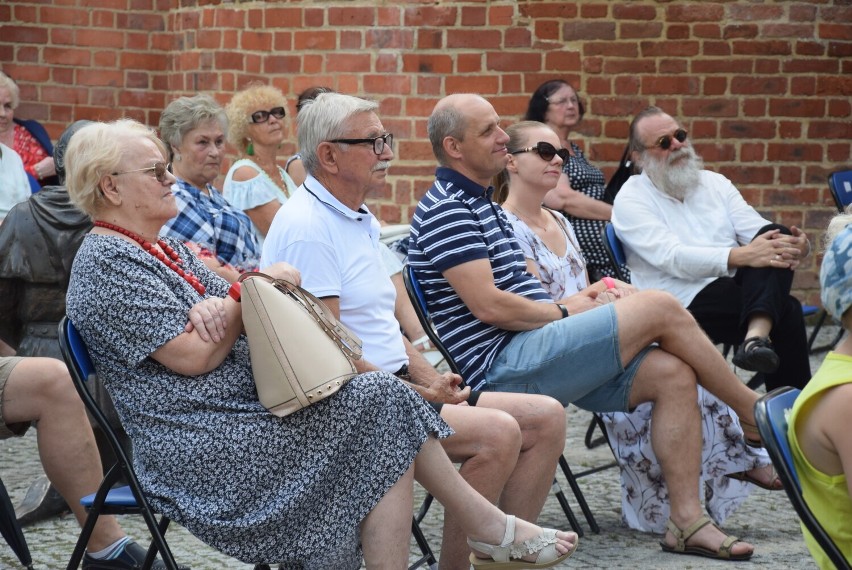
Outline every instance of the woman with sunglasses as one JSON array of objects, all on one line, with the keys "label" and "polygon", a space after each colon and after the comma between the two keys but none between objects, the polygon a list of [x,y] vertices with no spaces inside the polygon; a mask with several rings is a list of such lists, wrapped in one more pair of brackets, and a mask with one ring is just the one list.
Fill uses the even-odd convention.
[{"label": "woman with sunglasses", "polygon": [[243,271],[254,270],[259,266],[260,248],[250,219],[241,209],[233,207],[212,184],[220,174],[224,154],[228,121],[224,109],[208,95],[197,95],[192,97],[182,97],[169,104],[161,115],[159,126],[161,136],[168,146],[172,158],[171,167],[176,181],[172,187],[178,205],[178,215],[166,223],[164,230],[166,235],[180,239],[188,244],[199,257],[215,272],[230,282],[234,282]]},{"label": "woman with sunglasses", "polygon": [[[578,239],[588,263],[587,269],[593,281],[605,276],[615,277],[616,273],[610,262],[603,245],[601,235],[602,228],[611,217],[612,205],[605,198],[605,179],[602,171],[588,162],[580,146],[570,139],[571,132],[578,128],[585,113],[585,108],[575,89],[564,80],[550,80],[538,87],[530,99],[524,120],[543,122],[558,134],[561,145],[566,149],[568,156],[563,165],[563,174],[545,200],[546,205],[565,214],[576,231]],[[621,266],[622,275],[630,275],[626,266]]]},{"label": "woman with sunglasses", "polygon": [[[527,260],[528,271],[538,277],[547,293],[556,301],[576,293],[595,294],[598,304],[613,302],[633,292],[633,287],[609,277],[590,285],[582,250],[571,225],[560,213],[540,205],[561,172],[567,154],[554,131],[542,123],[527,121],[510,126],[506,131],[510,138],[507,146],[510,156],[506,169],[495,183],[494,200],[501,202]],[[782,488],[765,451],[747,447],[737,416],[729,407],[699,386],[698,402],[703,414],[702,479],[705,483],[706,507],[717,523],[721,524],[748,496],[750,489],[746,482],[773,490]],[[665,532],[669,508],[657,458],[651,445],[650,428],[652,404],[646,402],[630,413],[616,412],[602,414],[611,446],[620,466],[623,520],[632,528],[648,532]]]},{"label": "woman with sunglasses", "polygon": [[252,84],[235,95],[226,107],[229,123],[229,139],[239,152],[241,157],[229,169],[223,187],[225,197],[231,204],[245,212],[251,220],[258,240],[261,244],[273,218],[282,204],[290,197],[297,187],[283,167],[278,164],[278,154],[286,135],[283,121],[286,115],[286,101],[281,91],[274,87],[260,84]]}]

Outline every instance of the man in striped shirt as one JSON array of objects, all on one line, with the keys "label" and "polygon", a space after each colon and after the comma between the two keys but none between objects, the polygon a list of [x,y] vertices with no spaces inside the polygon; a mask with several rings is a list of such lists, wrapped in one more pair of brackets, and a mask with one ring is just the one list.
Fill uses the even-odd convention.
[{"label": "man in striped shirt", "polygon": [[412,224],[408,258],[423,289],[440,336],[474,390],[549,394],[565,405],[572,403],[594,412],[627,411],[644,402],[654,402],[652,440],[665,477],[671,505],[671,518],[663,549],[721,557],[748,558],[754,547],[728,536],[704,519],[698,497],[701,454],[700,412],[697,406],[697,381],[738,413],[746,433],[757,439],[752,408],[758,396],[735,376],[716,348],[674,297],[661,291],[639,291],[620,284],[622,296],[614,303],[604,304],[597,297],[607,286],[595,287],[553,303],[538,281],[526,271],[526,262],[502,209],[491,200],[490,180],[507,164],[509,138],[499,125],[499,117],[489,102],[477,95],[457,93],[439,101],[428,121],[428,132],[439,166],[434,184],[418,204]]}]

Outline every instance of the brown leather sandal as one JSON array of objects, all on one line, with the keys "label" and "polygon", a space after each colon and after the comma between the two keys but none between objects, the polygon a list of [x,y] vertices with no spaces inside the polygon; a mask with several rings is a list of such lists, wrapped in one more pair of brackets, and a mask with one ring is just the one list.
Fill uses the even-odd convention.
[{"label": "brown leather sandal", "polygon": [[673,546],[668,545],[663,541],[659,542],[664,551],[672,553],[702,556],[710,558],[738,561],[751,559],[753,551],[741,554],[732,554],[732,546],[741,540],[734,536],[728,535],[716,551],[711,550],[707,547],[686,545],[686,543],[690,538],[707,525],[717,526],[708,516],[703,516],[683,531],[670,519],[667,522],[667,528],[678,542]]}]

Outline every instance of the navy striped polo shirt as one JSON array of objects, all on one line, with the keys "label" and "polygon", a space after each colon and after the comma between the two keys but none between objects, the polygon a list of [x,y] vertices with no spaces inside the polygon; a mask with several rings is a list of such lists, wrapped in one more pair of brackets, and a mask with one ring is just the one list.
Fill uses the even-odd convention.
[{"label": "navy striped polo shirt", "polygon": [[466,382],[475,390],[485,385],[484,375],[494,359],[516,333],[495,327],[477,320],[442,275],[443,271],[472,260],[488,259],[491,265],[495,283],[498,288],[540,302],[553,302],[535,277],[528,273],[525,259],[503,210],[491,200],[492,187],[485,188],[450,168],[439,167],[434,184],[419,202],[412,221],[408,260],[423,290],[434,323],[441,339],[457,363]]}]

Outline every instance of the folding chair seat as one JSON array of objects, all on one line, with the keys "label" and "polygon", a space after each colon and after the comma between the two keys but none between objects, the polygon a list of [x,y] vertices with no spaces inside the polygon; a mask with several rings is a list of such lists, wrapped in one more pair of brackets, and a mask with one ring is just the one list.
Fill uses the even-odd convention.
[{"label": "folding chair seat", "polygon": [[[429,314],[424,295],[414,275],[411,267],[407,263],[403,269],[403,278],[406,289],[421,325],[433,344],[442,355],[450,369],[453,373],[460,374],[460,370],[452,356],[443,344],[432,324]],[[559,465],[582,511],[587,522],[594,533],[599,533],[600,529],[577,482],[577,477],[573,474],[567,461],[563,454],[559,460]],[[552,489],[572,528],[579,536],[583,536],[584,532],[572,510],[557,480],[555,478]],[[425,510],[421,507],[421,511],[425,514]],[[426,499],[431,501],[431,496]]]},{"label": "folding chair seat", "polygon": [[761,397],[755,405],[755,418],[761,438],[787,494],[796,512],[811,534],[838,570],[850,570],[850,564],[823,528],[803,498],[802,492],[787,436],[788,424],[786,416],[801,390],[788,387],[780,387]]}]

